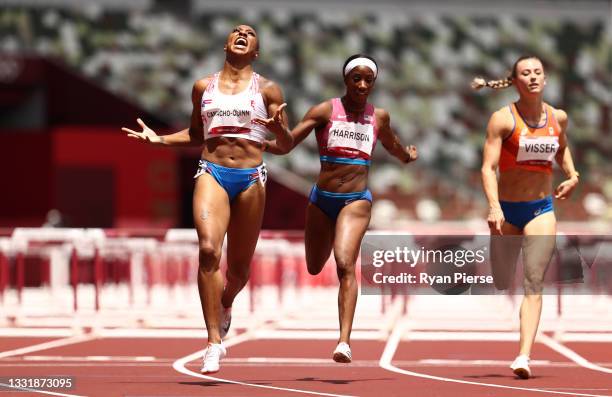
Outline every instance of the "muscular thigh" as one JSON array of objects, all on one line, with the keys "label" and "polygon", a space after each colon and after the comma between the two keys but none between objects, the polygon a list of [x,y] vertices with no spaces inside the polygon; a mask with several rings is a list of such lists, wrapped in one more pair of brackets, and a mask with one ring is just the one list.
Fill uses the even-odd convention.
[{"label": "muscular thigh", "polygon": [[355,263],[358,255],[362,239],[369,225],[371,213],[371,202],[364,200],[359,200],[349,204],[342,209],[337,219],[335,232],[334,253],[337,262]]},{"label": "muscular thigh", "polygon": [[531,292],[537,292],[541,290],[543,279],[554,254],[556,242],[556,220],[553,212],[549,212],[531,220],[524,228],[523,257],[525,280],[525,285],[533,289]]},{"label": "muscular thigh", "polygon": [[494,228],[490,229],[491,233],[490,248],[490,259],[491,269],[495,284],[498,289],[505,289],[509,288],[514,280],[514,276],[517,262],[521,251],[522,243],[522,230],[507,222],[502,225],[502,232],[501,236]]},{"label": "muscular thigh", "polygon": [[230,217],[230,210],[228,197],[225,191],[211,175],[205,173],[197,178],[195,182],[193,200],[193,217],[198,236],[200,242],[207,241],[220,249],[227,229]]},{"label": "muscular thigh", "polygon": [[254,251],[257,243],[263,219],[265,203],[265,187],[259,183],[255,183],[250,187],[236,196],[231,205],[231,212],[228,233],[228,248],[227,253],[228,257],[228,267],[235,263],[250,263]]},{"label": "muscular thigh", "polygon": [[333,246],[335,224],[333,220],[329,218],[326,214],[315,205],[309,202],[307,209],[305,231],[305,244],[306,254],[309,261],[315,262],[322,267],[329,257]]}]

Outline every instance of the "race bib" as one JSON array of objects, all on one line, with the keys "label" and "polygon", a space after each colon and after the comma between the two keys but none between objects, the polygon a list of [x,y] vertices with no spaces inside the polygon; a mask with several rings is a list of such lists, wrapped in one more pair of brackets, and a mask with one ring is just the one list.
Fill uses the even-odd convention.
[{"label": "race bib", "polygon": [[372,152],[374,141],[374,135],[373,126],[370,124],[364,124],[342,121],[333,121],[329,131],[327,148],[332,151],[336,150],[349,149],[360,151],[370,156]]},{"label": "race bib", "polygon": [[246,133],[250,132],[251,118],[251,108],[231,107],[223,107],[219,109],[207,109],[205,115],[209,122],[209,130],[211,134],[238,133]]},{"label": "race bib", "polygon": [[517,163],[535,163],[539,164],[552,162],[559,148],[558,137],[556,136],[535,136],[531,137],[521,136],[519,140],[519,149],[517,157]]}]

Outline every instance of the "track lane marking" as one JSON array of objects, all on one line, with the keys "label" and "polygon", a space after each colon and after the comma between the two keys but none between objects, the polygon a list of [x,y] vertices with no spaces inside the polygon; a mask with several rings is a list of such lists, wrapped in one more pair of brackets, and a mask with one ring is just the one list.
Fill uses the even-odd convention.
[{"label": "track lane marking", "polygon": [[[287,388],[272,386],[255,384],[237,381],[204,375],[186,368],[187,363],[202,357],[205,349],[203,349],[176,360],[173,364],[173,368],[178,372],[190,376],[215,381],[243,386],[253,387],[266,389],[313,395],[335,397],[352,397],[354,396],[319,392],[297,389]],[[224,344],[228,347],[251,340],[256,332],[255,330],[251,331],[248,331],[229,340]]]},{"label": "track lane marking", "polygon": [[577,353],[573,350],[562,344],[550,337],[544,334],[539,335],[538,341],[558,353],[564,356],[579,365],[585,368],[596,371],[612,374],[612,369],[606,368],[592,363]]},{"label": "track lane marking", "polygon": [[405,332],[409,329],[408,324],[405,320],[395,327],[388,340],[379,362],[380,367],[389,371],[404,375],[446,382],[456,383],[489,387],[543,393],[565,395],[591,397],[609,397],[611,396],[580,393],[574,393],[532,388],[527,388],[495,384],[462,380],[437,376],[411,371],[405,370],[395,367],[392,363],[393,357]]},{"label": "track lane marking", "polygon": [[46,342],[11,350],[0,352],[0,359],[33,352],[43,350],[79,343],[96,339],[98,337],[91,335],[80,335]]},{"label": "track lane marking", "polygon": [[[34,393],[38,393],[57,396],[66,397],[87,397],[85,396],[78,395],[72,394],[67,394],[55,392],[47,391],[40,390],[27,388],[12,386],[7,384],[1,383],[0,382],[0,386],[3,386],[8,388],[15,389],[21,391],[26,391]],[[0,393],[2,393],[1,389]]]}]

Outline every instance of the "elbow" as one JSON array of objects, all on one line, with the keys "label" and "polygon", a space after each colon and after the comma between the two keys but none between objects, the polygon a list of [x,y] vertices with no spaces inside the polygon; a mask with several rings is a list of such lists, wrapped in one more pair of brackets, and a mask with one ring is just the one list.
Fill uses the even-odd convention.
[{"label": "elbow", "polygon": [[489,177],[491,175],[495,175],[497,168],[497,166],[487,165],[483,165],[481,169],[481,174],[483,178]]}]

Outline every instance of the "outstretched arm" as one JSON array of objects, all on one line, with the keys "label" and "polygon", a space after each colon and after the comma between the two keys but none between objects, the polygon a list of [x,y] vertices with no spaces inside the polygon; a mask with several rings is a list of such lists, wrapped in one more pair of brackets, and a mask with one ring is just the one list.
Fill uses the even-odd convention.
[{"label": "outstretched arm", "polygon": [[142,131],[140,132],[124,127],[121,129],[127,133],[129,137],[141,140],[150,143],[158,145],[177,146],[200,146],[204,143],[203,134],[203,126],[201,116],[201,102],[202,95],[208,83],[208,78],[195,82],[192,92],[192,102],[193,106],[190,127],[175,133],[167,135],[159,135],[145,124],[139,117],[137,120],[138,124],[142,127]]},{"label": "outstretched arm", "polygon": [[560,146],[555,158],[556,161],[564,171],[567,177],[555,190],[555,198],[563,200],[568,198],[577,185],[579,180],[578,178],[579,174],[575,169],[569,146],[567,142],[567,138],[566,131],[568,123],[568,118],[566,113],[561,110],[556,110],[555,115],[561,127],[561,131],[559,141]]},{"label": "outstretched arm", "polygon": [[392,155],[404,163],[408,163],[414,161],[418,158],[418,153],[416,147],[412,145],[406,146],[404,147],[401,143],[399,138],[390,125],[390,115],[385,109],[376,109],[376,114],[378,126],[378,138],[381,142],[384,148]]},{"label": "outstretched arm", "polygon": [[[329,121],[332,111],[332,106],[330,101],[327,101],[314,106],[309,110],[302,119],[291,132],[292,142],[291,146],[287,147],[283,147],[279,144],[278,139],[273,141],[266,141],[264,150],[271,153],[279,155],[286,154],[306,138],[313,129],[323,126]],[[264,120],[259,119],[254,121],[269,128],[276,128],[274,125],[279,123],[273,118]]]}]

